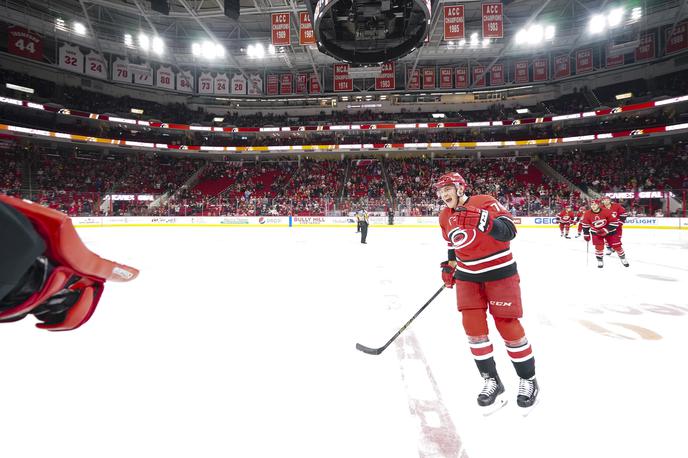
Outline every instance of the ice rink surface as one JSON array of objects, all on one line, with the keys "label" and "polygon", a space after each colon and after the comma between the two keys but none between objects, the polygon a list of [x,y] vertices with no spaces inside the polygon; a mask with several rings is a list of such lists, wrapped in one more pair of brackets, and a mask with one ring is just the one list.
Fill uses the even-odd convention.
[{"label": "ice rink surface", "polygon": [[587,263],[584,239],[561,240],[556,229],[522,229],[512,246],[519,266],[525,312],[523,323],[535,354],[541,401],[529,417],[521,417],[515,402],[518,379],[491,322],[497,365],[507,389],[509,404],[494,415],[483,418],[474,399],[482,386],[456,311],[454,290],[445,290],[395,343],[377,357],[355,351],[355,342],[374,347],[383,345],[441,285],[439,264],[447,255],[439,228],[370,228],[367,246],[360,244],[354,228],[83,228],[79,233],[90,248],[101,255],[140,268],[141,276],[130,284],[109,284],[91,321],[75,332],[51,333],[33,328],[34,318],[0,326],[2,404],[0,454],[7,458],[212,457],[386,458],[429,457],[513,458],[588,457],[687,457],[685,429],[688,399],[683,393],[688,374],[688,231],[626,229],[623,241],[631,267],[625,269],[615,255],[605,257],[605,268],[598,270],[591,252]]}]

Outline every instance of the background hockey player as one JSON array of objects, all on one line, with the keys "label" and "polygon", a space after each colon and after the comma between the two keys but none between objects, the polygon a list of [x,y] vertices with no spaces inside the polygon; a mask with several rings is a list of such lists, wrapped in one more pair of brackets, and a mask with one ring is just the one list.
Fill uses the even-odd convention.
[{"label": "background hockey player", "polygon": [[97,306],[107,280],[123,282],[133,280],[139,274],[136,269],[103,259],[87,249],[78,236],[69,218],[61,213],[21,199],[0,195],[0,291],[0,322],[10,322],[19,320],[32,313],[40,322],[37,327],[54,331],[75,329],[88,321]]},{"label": "background hockey player", "polygon": [[457,306],[462,315],[462,321],[476,365],[484,380],[484,386],[477,399],[479,405],[489,414],[507,402],[501,397],[505,390],[497,371],[493,355],[493,347],[488,334],[487,311],[493,316],[496,327],[507,347],[507,352],[520,379],[517,403],[520,408],[528,409],[535,404],[538,393],[533,353],[519,319],[522,315],[520,280],[510,248],[510,242],[516,235],[516,229],[510,213],[491,196],[479,195],[469,197],[465,195],[466,183],[459,173],[449,173],[440,177],[433,185],[446,207],[441,212],[439,218],[443,236],[448,243],[448,261],[441,263],[443,280],[448,288],[457,287]]},{"label": "background hockey player", "polygon": [[[601,199],[602,206],[611,212],[613,217],[618,218],[618,225],[616,234],[621,244],[622,230],[623,224],[625,223],[627,216],[625,208],[618,203],[612,202],[610,196],[603,196]],[[607,249],[607,255],[611,255],[613,251],[611,247],[607,241],[606,245]]]},{"label": "background hockey player", "polygon": [[586,209],[585,205],[581,205],[578,210],[575,217],[574,222],[574,223],[578,223],[577,229],[577,233],[576,238],[579,238],[581,235],[583,226],[582,225],[583,216],[584,216]]},{"label": "background hockey player", "polygon": [[595,254],[599,268],[604,267],[604,247],[605,243],[609,244],[618,254],[621,261],[625,267],[629,267],[620,239],[616,233],[619,225],[619,220],[608,209],[601,207],[599,200],[593,200],[590,204],[590,210],[586,212],[583,218],[583,229],[585,242],[589,242],[591,239],[595,249]]},{"label": "background hockey player", "polygon": [[560,237],[570,238],[569,235],[570,226],[573,222],[575,217],[574,213],[570,205],[566,205],[565,209],[560,212],[557,216],[558,221],[560,230]]}]

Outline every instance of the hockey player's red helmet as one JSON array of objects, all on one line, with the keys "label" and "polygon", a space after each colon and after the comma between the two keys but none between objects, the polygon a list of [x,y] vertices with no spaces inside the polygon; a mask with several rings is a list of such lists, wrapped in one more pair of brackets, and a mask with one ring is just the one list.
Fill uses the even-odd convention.
[{"label": "hockey player's red helmet", "polygon": [[456,186],[460,185],[465,188],[467,185],[464,179],[459,173],[455,172],[451,172],[443,175],[438,178],[433,185],[435,191],[439,193],[439,190],[446,186],[452,185],[456,187]]}]

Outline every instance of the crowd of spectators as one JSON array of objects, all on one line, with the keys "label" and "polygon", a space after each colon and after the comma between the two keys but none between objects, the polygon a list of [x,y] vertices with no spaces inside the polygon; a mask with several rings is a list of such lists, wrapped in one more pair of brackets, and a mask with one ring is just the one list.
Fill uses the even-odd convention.
[{"label": "crowd of spectators", "polygon": [[12,149],[7,150],[0,150],[0,192],[10,195],[16,195],[20,193],[22,185],[22,175],[21,156],[19,152]]},{"label": "crowd of spectators", "polygon": [[75,118],[3,104],[0,104],[0,120],[11,124],[86,136],[132,141],[159,143],[175,145],[230,146],[249,146],[328,145],[378,143],[419,143],[442,142],[505,141],[540,139],[597,134],[624,130],[634,130],[675,123],[684,114],[688,115],[688,102],[636,113],[624,113],[598,118],[587,118],[550,123],[495,127],[405,130],[401,129],[391,130],[323,131],[258,133],[239,134],[235,133],[159,129]]},{"label": "crowd of spectators", "polygon": [[[50,149],[10,147],[4,142],[0,151],[0,192],[24,196],[72,215],[308,215],[312,216],[345,215],[361,208],[381,214],[392,208],[398,216],[437,215],[441,205],[432,188],[433,180],[447,171],[460,170],[469,184],[470,192],[493,195],[516,216],[556,214],[567,202],[576,208],[583,203],[583,196],[571,190],[568,182],[559,181],[542,172],[535,158],[514,156],[458,158],[454,157],[358,158],[320,160],[285,157],[257,160],[225,160],[221,161],[146,153],[119,154]],[[629,141],[613,150],[583,152],[576,150],[543,155],[541,159],[576,186],[593,196],[604,192],[653,191],[688,189],[688,146],[678,141],[670,145],[638,147]],[[658,200],[633,199],[625,203],[634,214],[653,214],[661,205]],[[153,196],[153,201],[136,199],[121,201],[108,198],[112,194]]]}]

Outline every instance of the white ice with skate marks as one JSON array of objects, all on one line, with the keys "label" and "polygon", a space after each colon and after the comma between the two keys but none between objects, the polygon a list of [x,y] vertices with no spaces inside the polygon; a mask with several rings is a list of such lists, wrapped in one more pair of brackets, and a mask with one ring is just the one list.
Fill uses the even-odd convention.
[{"label": "white ice with skate marks", "polygon": [[0,326],[4,391],[1,454],[15,458],[42,456],[78,458],[134,456],[265,457],[270,456],[386,458],[437,457],[685,457],[683,412],[688,411],[688,400],[679,393],[687,377],[688,319],[688,231],[628,229],[623,237],[631,268],[624,268],[616,256],[605,256],[605,269],[596,269],[592,247],[587,268],[583,239],[561,240],[557,229],[523,229],[513,245],[522,281],[526,331],[535,351],[541,402],[526,419],[515,404],[518,382],[501,340],[491,325],[498,369],[507,390],[508,405],[490,417],[482,417],[475,399],[482,386],[463,332],[453,290],[444,291],[382,356],[368,356],[354,349],[355,342],[374,347],[383,345],[441,285],[439,266],[447,251],[438,229],[371,229],[365,246],[353,228],[95,228],[79,230],[87,245],[102,255],[141,269],[141,277],[129,284],[109,284],[92,320],[76,332],[52,334],[33,328],[33,318]]}]

